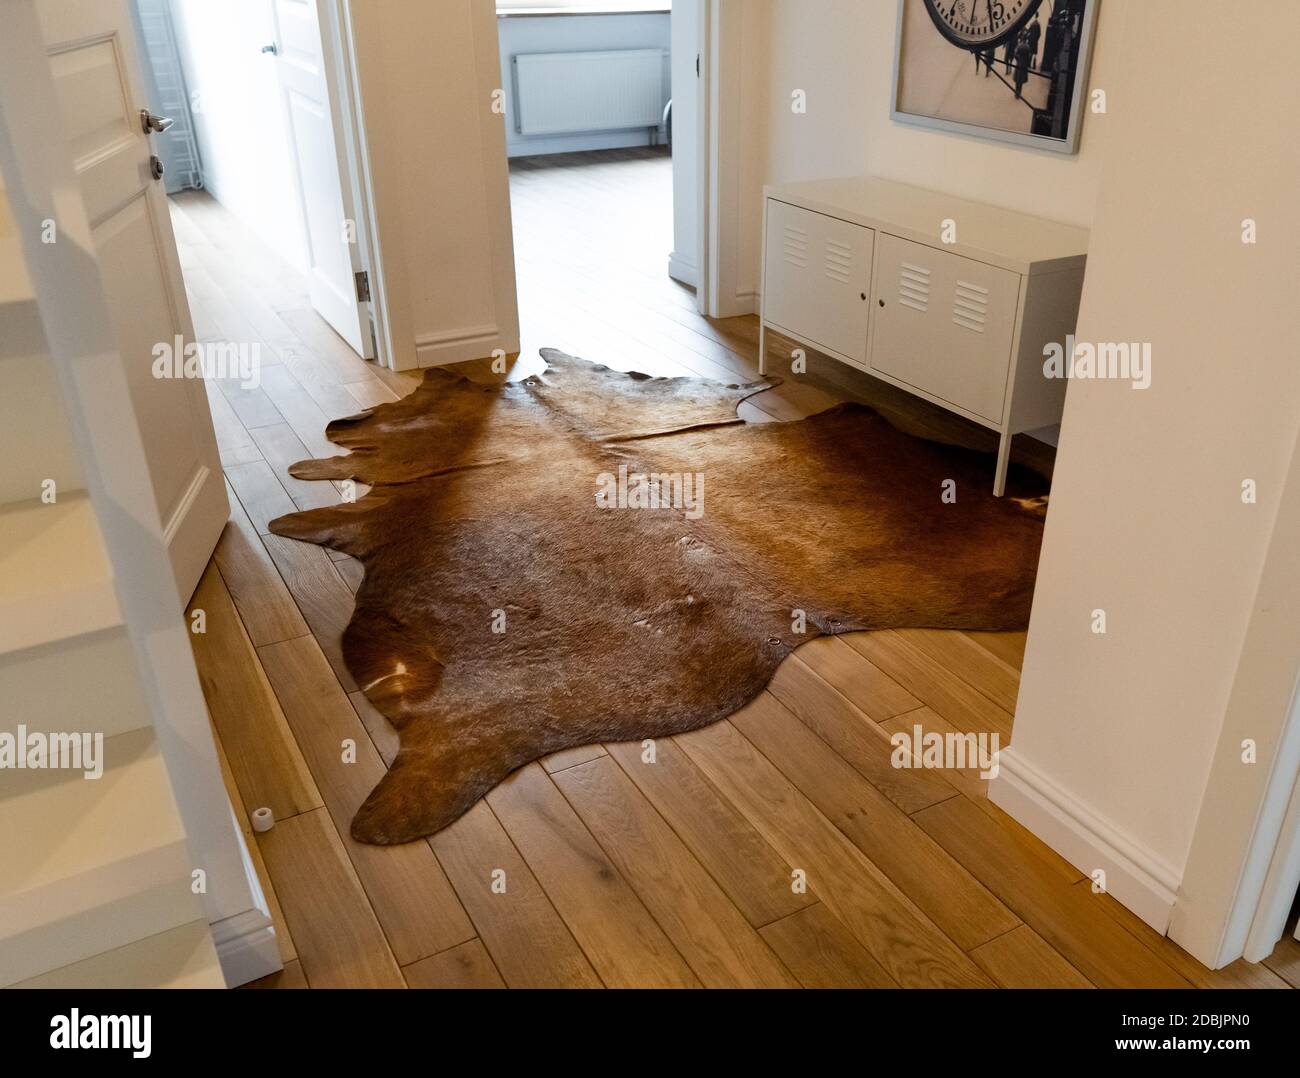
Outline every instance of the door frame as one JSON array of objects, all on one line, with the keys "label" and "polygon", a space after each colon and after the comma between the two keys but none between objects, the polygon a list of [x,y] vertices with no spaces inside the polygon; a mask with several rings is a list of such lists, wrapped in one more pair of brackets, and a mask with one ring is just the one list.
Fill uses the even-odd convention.
[{"label": "door frame", "polygon": [[[393,370],[412,370],[481,357],[494,348],[517,353],[519,346],[519,323],[503,116],[486,107],[476,110],[481,143],[485,198],[505,212],[491,215],[488,226],[495,322],[446,333],[416,334],[406,240],[397,208],[401,206],[404,169],[396,149],[401,143],[402,110],[389,106],[380,18],[369,4],[358,5],[352,0],[316,0],[321,10],[332,8],[331,18],[322,20],[334,36],[332,54],[346,75],[337,81],[348,101],[341,113],[349,118],[354,134],[349,152],[366,217],[365,257],[375,309],[379,361]],[[482,0],[470,4],[477,100],[487,102],[500,87],[497,22],[494,6]],[[367,97],[378,104],[367,111]]]},{"label": "door frame", "polygon": [[[1270,954],[1283,932],[1288,912],[1300,886],[1300,563],[1294,557],[1294,537],[1300,533],[1300,434],[1293,447],[1216,750],[1211,766],[1190,850],[1171,915],[1169,936],[1210,968],[1219,968],[1242,957],[1257,962]],[[1243,742],[1249,739],[1255,744],[1258,763],[1243,764]]]},{"label": "door frame", "polygon": [[696,92],[696,188],[695,192],[696,236],[696,308],[702,316],[712,314],[713,271],[709,255],[714,248],[710,240],[711,223],[715,218],[715,210],[712,204],[712,131],[715,125],[713,114],[714,63],[711,55],[714,23],[712,0],[697,0],[696,48],[699,59],[699,71]]},{"label": "door frame", "polygon": [[739,259],[741,244],[740,147],[742,87],[742,21],[745,17],[740,0],[707,0],[702,6],[701,123],[700,177],[701,191],[700,311],[707,317],[721,318],[756,313],[756,299],[741,297]]},{"label": "door frame", "polygon": [[330,103],[337,109],[336,136],[342,135],[342,145],[336,147],[336,155],[347,163],[339,177],[345,208],[351,205],[355,211],[356,241],[362,269],[366,273],[370,291],[370,311],[375,347],[375,362],[392,369],[394,354],[392,327],[389,320],[382,260],[374,214],[375,199],[359,84],[356,75],[356,45],[352,31],[350,0],[316,0],[318,24],[322,35],[322,52],[329,88],[337,98]]}]

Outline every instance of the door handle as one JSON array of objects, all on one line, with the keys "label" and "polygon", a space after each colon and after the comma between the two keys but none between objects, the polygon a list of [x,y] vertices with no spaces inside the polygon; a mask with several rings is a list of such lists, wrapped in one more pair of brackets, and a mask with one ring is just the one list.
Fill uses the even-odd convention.
[{"label": "door handle", "polygon": [[176,122],[172,118],[158,116],[145,109],[141,109],[139,113],[142,129],[145,134],[165,132]]},{"label": "door handle", "polygon": [[260,51],[265,54],[268,53],[272,55],[277,55],[279,50],[277,43],[270,43],[270,44],[263,46]]}]

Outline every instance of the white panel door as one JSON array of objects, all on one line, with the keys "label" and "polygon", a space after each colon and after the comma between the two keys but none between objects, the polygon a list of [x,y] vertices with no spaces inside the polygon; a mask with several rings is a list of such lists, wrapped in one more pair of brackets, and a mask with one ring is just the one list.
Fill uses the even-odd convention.
[{"label": "white panel door", "polygon": [[141,110],[146,102],[126,0],[44,0],[37,6],[47,53],[122,357],[180,598],[189,600],[230,513],[203,379],[154,377],[155,345],[195,340],[162,181],[151,174],[151,140],[142,127]]},{"label": "white panel door", "polygon": [[883,233],[878,236],[873,300],[871,368],[994,423],[1001,424],[1021,276],[1006,270]]},{"label": "white panel door", "polygon": [[861,365],[866,365],[867,332],[870,313],[869,296],[874,230],[771,199],[767,205],[763,314],[765,321]]},{"label": "white panel door", "polygon": [[307,238],[311,303],[316,310],[362,358],[374,358],[367,306],[358,296],[357,275],[361,270],[356,210],[350,203],[351,187],[341,179],[348,170],[338,110],[337,88],[331,84],[334,69],[325,63],[325,45],[316,0],[274,0],[276,28],[275,62],[292,139],[292,156]]}]

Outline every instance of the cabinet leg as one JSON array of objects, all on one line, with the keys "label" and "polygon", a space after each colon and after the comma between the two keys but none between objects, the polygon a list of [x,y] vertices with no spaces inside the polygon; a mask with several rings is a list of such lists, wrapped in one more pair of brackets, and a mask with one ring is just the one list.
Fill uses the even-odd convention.
[{"label": "cabinet leg", "polygon": [[1006,476],[1009,460],[1009,456],[1013,435],[1009,432],[1004,432],[1000,435],[993,489],[994,497],[1001,497],[1004,493]]},{"label": "cabinet leg", "polygon": [[766,342],[765,337],[766,331],[765,324],[760,321],[760,329],[758,343],[758,357],[759,371],[760,375],[765,375],[767,366],[766,351]]}]

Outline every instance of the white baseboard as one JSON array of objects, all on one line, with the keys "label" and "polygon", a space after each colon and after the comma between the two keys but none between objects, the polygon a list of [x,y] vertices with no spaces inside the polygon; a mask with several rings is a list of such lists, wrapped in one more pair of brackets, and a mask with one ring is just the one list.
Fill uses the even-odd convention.
[{"label": "white baseboard", "polygon": [[719,308],[715,313],[715,317],[732,317],[759,313],[759,293],[755,290],[744,290],[738,289],[733,296],[720,296]]},{"label": "white baseboard", "polygon": [[263,910],[251,909],[211,924],[213,940],[227,986],[233,988],[273,973],[284,968],[272,919]]},{"label": "white baseboard", "polygon": [[507,157],[511,159],[610,149],[646,147],[652,145],[667,146],[666,132],[660,125],[653,144],[646,128],[556,136],[523,136],[514,132],[512,123],[511,130],[507,137]]},{"label": "white baseboard", "polygon": [[1087,876],[1099,869],[1105,870],[1106,892],[1163,935],[1167,930],[1179,883],[1178,873],[1160,858],[1087,808],[1021,757],[1010,747],[999,752],[999,776],[990,783],[989,798]]},{"label": "white baseboard", "polygon": [[669,277],[683,284],[693,287],[697,287],[698,281],[698,273],[695,264],[686,260],[676,252],[672,252],[669,257],[668,268]]},{"label": "white baseboard", "polygon": [[490,356],[493,350],[499,348],[510,350],[502,343],[500,329],[494,324],[488,325],[470,326],[448,331],[416,336],[416,354],[419,368],[439,366]]}]

